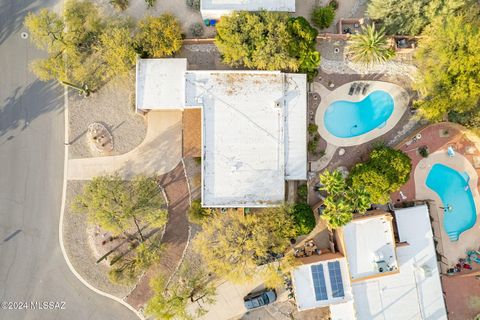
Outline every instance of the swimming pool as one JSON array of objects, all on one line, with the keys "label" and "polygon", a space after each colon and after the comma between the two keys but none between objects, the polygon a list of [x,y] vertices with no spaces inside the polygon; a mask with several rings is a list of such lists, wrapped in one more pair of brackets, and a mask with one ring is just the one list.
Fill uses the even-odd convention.
[{"label": "swimming pool", "polygon": [[394,107],[394,101],[392,97],[388,92],[381,90],[377,90],[372,92],[362,100],[357,102],[342,100],[338,100],[331,103],[325,111],[324,118],[324,124],[327,130],[333,135],[340,138],[349,138],[359,136],[368,132],[376,128],[382,128],[393,113]]},{"label": "swimming pool", "polygon": [[457,241],[461,233],[473,227],[476,221],[476,209],[472,193],[470,188],[465,188],[468,186],[469,176],[464,172],[460,172],[442,164],[434,164],[427,177],[426,182],[427,187],[434,191],[441,199],[443,206],[445,212],[443,216],[445,230],[451,240]]}]

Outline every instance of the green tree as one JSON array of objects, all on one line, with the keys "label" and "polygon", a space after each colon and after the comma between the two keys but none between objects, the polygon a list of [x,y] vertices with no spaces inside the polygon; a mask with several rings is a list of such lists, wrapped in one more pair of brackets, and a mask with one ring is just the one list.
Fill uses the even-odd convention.
[{"label": "green tree", "polygon": [[152,241],[148,239],[138,244],[139,245],[134,244],[134,250],[126,254],[122,254],[113,258],[110,264],[112,267],[109,271],[109,278],[113,283],[130,284],[134,282],[141,274],[151,266],[160,260],[161,254],[163,248],[159,243],[159,239],[155,239]]},{"label": "green tree", "polygon": [[395,56],[395,52],[392,48],[387,37],[386,38],[384,29],[377,30],[374,25],[368,25],[362,28],[362,32],[359,34],[352,35],[348,43],[347,52],[351,60],[355,62],[367,65],[371,65],[377,63],[381,63],[393,58]]},{"label": "green tree", "polygon": [[164,208],[165,204],[163,195],[155,177],[137,176],[131,181],[125,181],[117,174],[104,176],[96,177],[86,184],[84,188],[83,193],[78,195],[72,205],[75,211],[86,212],[91,223],[97,224],[102,228],[110,232],[114,235],[118,235],[133,230],[137,233],[137,239],[141,242],[145,241],[145,237],[143,229],[147,226],[154,228],[159,228],[164,226],[167,220],[167,212]]},{"label": "green tree", "polygon": [[347,184],[347,182],[340,171],[336,170],[332,172],[325,170],[320,176],[321,190],[325,191],[327,194],[323,204],[324,208],[321,218],[325,220],[330,228],[337,228],[342,226],[351,221],[353,217],[353,213],[358,213],[363,214],[370,208],[371,204],[370,194],[362,187],[353,187]]},{"label": "green tree", "polygon": [[317,30],[311,26],[305,18],[301,17],[297,17],[288,19],[287,29],[292,38],[289,44],[289,54],[297,59],[299,63],[298,71],[307,74],[309,82],[316,76],[320,65],[320,53],[316,49],[316,38],[318,34]]},{"label": "green tree", "polygon": [[402,152],[385,146],[381,146],[374,149],[370,154],[370,158],[367,162],[358,164],[352,169],[349,178],[351,184],[353,188],[358,190],[364,188],[370,196],[371,202],[376,203],[384,204],[388,202],[391,193],[399,190],[401,186],[407,182],[409,178],[412,166],[410,158]]},{"label": "green tree", "polygon": [[314,228],[316,224],[315,218],[312,210],[310,206],[306,203],[296,203],[293,208],[293,216],[297,235],[306,235],[310,233]]},{"label": "green tree", "polygon": [[153,58],[158,58],[167,56],[171,56],[181,49],[182,43],[181,29],[179,21],[172,15],[168,14],[163,14],[157,17],[152,17],[150,16],[145,18],[139,22],[139,31],[136,40],[138,50],[142,53],[143,56]]},{"label": "green tree", "polygon": [[419,108],[421,115],[427,119],[437,121],[442,119],[447,114],[451,116],[453,120],[472,119],[478,117],[480,93],[480,34],[478,21],[472,21],[463,15],[458,16],[450,16],[444,19],[438,19],[430,26],[424,32],[415,56],[419,72],[414,87],[420,91],[421,95],[420,99],[416,104]]},{"label": "green tree", "polygon": [[288,14],[276,12],[242,12],[233,12],[232,15],[223,17],[217,25],[217,34],[215,42],[222,56],[224,63],[235,67],[244,66],[248,68],[264,70],[277,70],[300,71],[308,74],[310,79],[314,76],[320,62],[320,56],[316,49],[316,40],[317,32],[303,17],[290,18]]},{"label": "green tree", "polygon": [[436,17],[452,15],[459,9],[464,7],[470,1],[464,0],[370,0],[367,8],[367,12],[370,18],[381,22],[382,26],[384,26],[388,34],[411,35],[419,35],[427,25],[429,25]]},{"label": "green tree", "polygon": [[117,75],[121,76],[129,74],[134,68],[137,56],[134,46],[132,28],[128,22],[124,21],[114,22],[99,36],[99,42],[96,48],[104,60],[106,67],[103,75],[104,79],[109,79]]},{"label": "green tree", "polygon": [[[210,275],[199,265],[195,266],[190,263],[184,263],[180,269],[175,281],[171,282],[167,288],[164,278],[160,276],[152,280],[151,284],[154,294],[147,304],[146,311],[147,314],[154,316],[158,319],[171,320],[175,319],[188,320],[192,320],[206,313],[207,311],[206,307],[215,301],[216,288],[213,284]],[[186,307],[190,304],[196,304],[197,308],[194,314],[188,312]]]},{"label": "green tree", "polygon": [[271,268],[264,268],[259,270],[258,266],[264,261],[269,260],[272,254],[283,254],[290,244],[289,240],[295,236],[296,232],[293,218],[288,207],[266,208],[258,212],[244,215],[236,212],[215,213],[209,223],[203,225],[203,229],[196,237],[194,241],[195,248],[202,256],[209,270],[221,277],[225,277],[231,281],[238,283],[249,281],[256,275],[268,278]]},{"label": "green tree", "polygon": [[325,29],[329,27],[330,27],[334,20],[335,16],[335,10],[333,6],[329,5],[325,6],[320,6],[315,8],[312,13],[312,17],[311,18],[314,24],[315,25],[320,29]]},{"label": "green tree", "polygon": [[[51,11],[45,9],[36,14],[32,13],[28,14],[24,22],[31,35],[32,42],[38,47],[48,53],[47,58],[34,60],[31,65],[31,69],[41,81],[56,80],[63,84],[79,90],[87,94],[97,89],[113,76],[124,72],[123,65],[113,62],[111,50],[119,50],[119,57],[116,62],[121,60],[126,61],[131,65],[131,60],[127,61],[125,51],[120,50],[127,50],[128,44],[119,43],[127,38],[119,36],[118,30],[110,30],[111,26],[116,28],[116,23],[109,23],[110,19],[115,22],[116,18],[107,19],[102,17],[97,6],[90,1],[68,0],[65,4],[64,16],[62,17]],[[111,42],[106,40],[110,37],[114,37]]]}]

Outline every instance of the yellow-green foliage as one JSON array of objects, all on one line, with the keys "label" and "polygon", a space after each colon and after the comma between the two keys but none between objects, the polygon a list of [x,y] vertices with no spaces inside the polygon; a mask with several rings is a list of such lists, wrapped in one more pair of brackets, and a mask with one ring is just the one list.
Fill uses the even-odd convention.
[{"label": "yellow-green foliage", "polygon": [[295,236],[295,227],[289,209],[283,207],[279,208],[269,208],[262,211],[244,215],[233,211],[225,213],[216,213],[208,223],[203,225],[203,229],[194,240],[195,247],[202,256],[209,269],[220,277],[224,277],[236,283],[242,283],[253,279],[255,275],[266,277],[270,269],[265,267],[263,273],[257,268],[260,261],[269,257],[269,253],[283,253],[288,248],[290,239]]},{"label": "yellow-green foliage", "polygon": [[452,112],[463,113],[469,113],[478,109],[480,94],[480,35],[478,22],[460,15],[437,19],[431,26],[427,27],[420,42],[416,55],[419,72],[415,86],[421,93],[421,100],[417,102],[421,115],[430,120],[441,120],[445,114]]},{"label": "yellow-green foliage", "polygon": [[147,17],[139,22],[139,32],[137,36],[137,45],[142,48],[145,55],[152,58],[158,58],[172,55],[180,49],[182,45],[181,30],[179,22],[173,15],[167,14],[163,14],[157,17]]}]

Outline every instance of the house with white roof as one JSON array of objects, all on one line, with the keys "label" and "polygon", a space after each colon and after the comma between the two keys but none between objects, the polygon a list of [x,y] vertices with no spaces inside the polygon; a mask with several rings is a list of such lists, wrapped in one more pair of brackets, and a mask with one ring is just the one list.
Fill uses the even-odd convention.
[{"label": "house with white roof", "polygon": [[[302,311],[308,309],[329,306],[331,319],[346,320],[356,319],[360,320],[447,319],[447,315],[443,295],[428,209],[426,204],[409,208],[395,210],[393,218],[389,213],[376,211],[366,216],[355,219],[335,233],[338,252],[322,254],[315,258],[309,257],[311,263],[299,266],[292,271],[292,280],[298,309]],[[339,288],[337,277],[333,280],[329,266],[337,260],[342,277],[343,295],[333,295]],[[321,264],[322,273],[316,272]]]},{"label": "house with white roof", "polygon": [[149,112],[175,110],[198,110],[201,114],[201,132],[197,133],[201,135],[202,179],[201,194],[203,207],[262,207],[281,205],[285,199],[285,180],[306,180],[307,168],[307,97],[307,82],[305,74],[294,74],[277,71],[226,71],[216,70],[208,71],[188,70],[186,59],[171,59],[141,59],[137,61],[136,96],[136,107],[138,112]]},{"label": "house with white roof", "polygon": [[200,11],[204,19],[219,19],[223,16],[231,14],[234,11],[260,11],[264,10],[266,11],[289,12],[295,12],[295,0],[201,0],[200,7]]}]

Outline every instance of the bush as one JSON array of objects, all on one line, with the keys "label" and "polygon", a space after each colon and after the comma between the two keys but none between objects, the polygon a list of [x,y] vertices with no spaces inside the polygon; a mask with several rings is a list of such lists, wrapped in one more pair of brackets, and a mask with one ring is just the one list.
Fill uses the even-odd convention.
[{"label": "bush", "polygon": [[199,37],[203,35],[204,31],[203,25],[202,24],[197,22],[198,23],[193,23],[189,28],[190,33],[195,37]]},{"label": "bush", "polygon": [[186,0],[186,2],[187,6],[191,8],[191,9],[196,11],[200,11],[200,0]]},{"label": "bush", "polygon": [[316,133],[317,133],[318,129],[318,125],[314,124],[315,123],[310,123],[308,126],[308,133],[312,135]]},{"label": "bush", "polygon": [[359,190],[365,188],[366,192],[371,196],[371,203],[385,204],[390,201],[390,193],[400,190],[398,189],[408,181],[412,167],[411,160],[405,153],[388,147],[376,147],[370,154],[370,158],[367,162],[357,164],[352,170],[349,177],[349,181],[355,190]]},{"label": "bush", "polygon": [[302,184],[298,186],[297,191],[297,195],[300,202],[306,202],[307,200],[308,192],[308,188],[306,184]]},{"label": "bush", "polygon": [[200,200],[193,200],[190,207],[187,212],[188,218],[191,223],[200,224],[202,224],[206,218],[210,217],[213,213],[213,210],[206,208],[202,208]]},{"label": "bush", "polygon": [[129,0],[110,0],[109,3],[116,9],[122,11],[126,10],[129,4]]},{"label": "bush", "polygon": [[337,10],[339,6],[339,4],[337,0],[331,0],[328,5],[334,9],[335,10]]},{"label": "bush", "polygon": [[297,203],[294,207],[293,213],[294,217],[294,221],[296,228],[297,235],[305,235],[310,233],[314,228],[316,224],[315,218],[312,210],[310,206],[306,203]]},{"label": "bush", "polygon": [[427,146],[424,146],[419,148],[419,153],[422,157],[427,158],[429,154],[429,151]]},{"label": "bush", "polygon": [[148,8],[152,8],[155,4],[156,0],[145,0],[146,3]]},{"label": "bush", "polygon": [[318,139],[315,139],[315,138],[311,140],[308,143],[307,149],[309,153],[315,154],[318,146]]},{"label": "bush", "polygon": [[324,29],[330,27],[330,26],[333,22],[335,17],[335,10],[333,6],[327,5],[329,6],[322,7],[318,7],[314,10],[312,14],[312,18],[311,18],[314,24],[315,25],[320,29]]},{"label": "bush", "polygon": [[163,14],[156,17],[146,17],[139,22],[139,31],[136,37],[136,42],[142,57],[154,58],[158,58],[172,55],[179,51],[182,45],[181,28],[180,24],[177,18],[169,14]]}]

